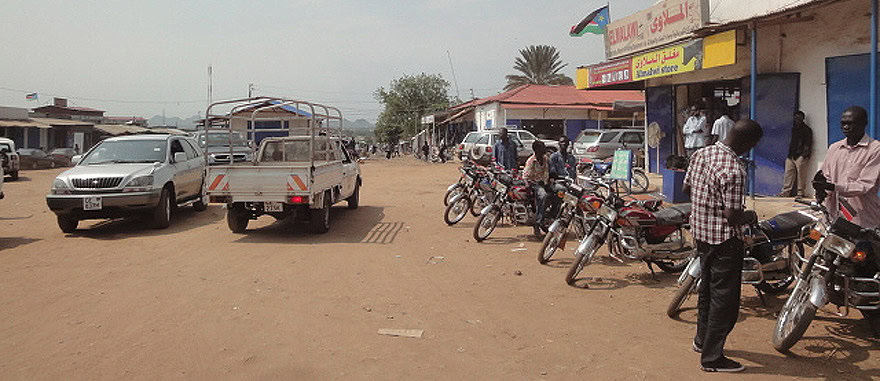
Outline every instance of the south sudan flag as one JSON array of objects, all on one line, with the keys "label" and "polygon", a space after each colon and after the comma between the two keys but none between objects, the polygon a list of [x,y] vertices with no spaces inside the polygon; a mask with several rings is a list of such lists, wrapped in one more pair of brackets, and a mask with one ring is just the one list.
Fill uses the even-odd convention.
[{"label": "south sudan flag", "polygon": [[594,11],[576,25],[571,27],[570,32],[570,36],[574,37],[578,37],[582,36],[586,33],[601,34],[605,34],[606,26],[610,21],[609,7],[606,5]]}]

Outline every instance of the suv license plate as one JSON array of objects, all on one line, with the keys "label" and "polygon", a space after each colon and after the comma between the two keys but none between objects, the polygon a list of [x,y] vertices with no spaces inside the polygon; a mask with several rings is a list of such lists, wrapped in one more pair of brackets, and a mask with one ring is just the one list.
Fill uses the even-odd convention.
[{"label": "suv license plate", "polygon": [[283,204],[279,202],[265,202],[264,205],[264,210],[267,212],[283,212]]},{"label": "suv license plate", "polygon": [[85,197],[83,200],[83,210],[87,211],[100,210],[102,209],[102,196],[93,196],[91,197]]}]

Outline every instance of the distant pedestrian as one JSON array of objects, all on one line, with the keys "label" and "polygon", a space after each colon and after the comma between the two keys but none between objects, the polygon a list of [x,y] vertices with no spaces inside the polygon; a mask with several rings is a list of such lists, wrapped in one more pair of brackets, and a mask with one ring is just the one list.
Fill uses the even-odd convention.
[{"label": "distant pedestrian", "polygon": [[505,127],[500,129],[499,141],[493,146],[494,152],[493,154],[495,163],[508,170],[518,169],[517,157],[517,145],[509,138],[508,131]]},{"label": "distant pedestrian", "polygon": [[74,148],[74,150],[76,154],[81,154],[80,148],[77,143],[76,145],[75,143]]},{"label": "distant pedestrian", "polygon": [[805,114],[801,111],[796,111],[793,117],[793,124],[787,158],[785,162],[785,168],[783,186],[782,192],[777,196],[784,197],[790,197],[796,189],[796,197],[804,197],[807,183],[807,165],[811,156],[812,151],[813,135],[811,129],[805,122]]},{"label": "distant pedestrian", "polygon": [[421,147],[423,158],[425,161],[429,161],[429,149],[430,149],[428,144],[426,140]]},{"label": "distant pedestrian", "polygon": [[722,112],[720,117],[713,123],[713,127],[711,133],[713,139],[713,143],[725,140],[729,132],[733,127],[735,123],[729,116],[729,111],[726,110]]},{"label": "distant pedestrian", "polygon": [[695,105],[690,108],[689,116],[682,130],[685,137],[685,149],[688,157],[692,156],[694,152],[706,146],[708,138],[707,118],[705,110]]},{"label": "distant pedestrian", "polygon": [[757,217],[754,211],[744,211],[744,202],[746,171],[739,157],[754,147],[763,135],[760,124],[745,118],[736,123],[725,140],[698,151],[692,156],[684,181],[685,192],[690,194],[693,211],[690,218],[691,233],[695,241],[701,265],[698,305],[697,330],[692,345],[693,350],[701,354],[701,369],[710,372],[737,372],[745,369],[741,364],[724,356],[723,350],[727,337],[736,323],[739,312],[744,249],[741,226],[756,222]]}]

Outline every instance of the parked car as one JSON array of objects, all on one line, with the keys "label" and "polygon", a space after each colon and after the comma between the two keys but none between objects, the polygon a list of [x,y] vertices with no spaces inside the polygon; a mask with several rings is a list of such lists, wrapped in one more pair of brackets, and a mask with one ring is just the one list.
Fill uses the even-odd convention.
[{"label": "parked car", "polygon": [[76,151],[72,148],[56,148],[50,151],[48,155],[54,159],[57,166],[72,166],[72,157],[76,155]]},{"label": "parked car", "polygon": [[252,161],[254,149],[242,136],[239,132],[224,130],[222,131],[199,131],[193,136],[203,150],[206,151],[208,158],[208,165],[227,164],[230,162],[230,151],[232,152],[233,162],[245,162]]},{"label": "parked car", "polygon": [[529,151],[530,156],[532,152],[532,144],[537,140],[541,140],[545,145],[551,153],[559,149],[558,141],[547,139],[540,139],[530,132],[530,131],[522,129],[514,129],[508,128],[509,134],[514,134],[523,144]]},{"label": "parked car", "polygon": [[17,152],[20,158],[20,164],[22,168],[32,169],[51,168],[57,167],[55,160],[40,149],[21,148]]},{"label": "parked car", "polygon": [[109,138],[97,144],[84,155],[74,156],[72,160],[75,166],[58,175],[54,181],[46,198],[48,206],[57,216],[57,224],[63,232],[68,233],[75,231],[80,220],[90,219],[114,218],[147,215],[155,228],[164,228],[170,225],[172,209],[189,203],[198,211],[206,210],[207,204],[204,182],[206,171],[205,159],[195,140],[181,136],[162,134],[150,134]]},{"label": "parked car", "polygon": [[573,144],[574,155],[579,158],[599,159],[602,160],[613,156],[615,151],[620,148],[631,149],[638,154],[642,154],[644,150],[644,130],[640,129],[592,130],[588,129],[580,132]]},{"label": "parked car", "polygon": [[17,180],[19,176],[20,164],[20,159],[18,154],[16,153],[14,140],[0,137],[0,166],[2,166],[4,174],[8,174],[13,181]]},{"label": "parked car", "polygon": [[[469,143],[469,148],[462,153],[463,156],[478,163],[484,164],[492,162],[494,157],[494,146],[500,139],[500,133],[496,130],[473,132],[470,134],[476,134],[476,139],[473,143]],[[508,135],[518,147],[518,163],[522,165],[532,153],[531,147],[526,146],[513,134]],[[463,143],[458,146],[461,147]]]}]

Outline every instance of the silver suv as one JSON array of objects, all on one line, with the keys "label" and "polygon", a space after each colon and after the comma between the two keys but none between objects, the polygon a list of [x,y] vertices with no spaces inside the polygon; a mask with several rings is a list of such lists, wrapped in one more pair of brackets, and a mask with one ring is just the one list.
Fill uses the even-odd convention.
[{"label": "silver suv", "polygon": [[644,130],[639,129],[592,130],[588,129],[580,132],[573,144],[573,151],[575,156],[579,158],[600,159],[605,159],[613,156],[615,151],[622,148],[630,149],[635,152],[639,153],[644,151]]},{"label": "silver suv", "polygon": [[149,217],[155,228],[169,227],[172,211],[176,206],[191,203],[196,211],[204,211],[207,206],[204,183],[206,168],[205,158],[195,141],[182,136],[166,135],[136,135],[106,139],[89,150],[86,154],[73,157],[74,166],[56,177],[46,198],[48,206],[57,216],[58,225],[63,232],[68,233],[75,231],[81,219],[117,218],[143,214]]},{"label": "silver suv", "polygon": [[[466,158],[479,163],[484,164],[491,163],[494,159],[494,147],[496,143],[500,141],[500,132],[496,130],[472,132],[465,137],[462,143],[456,147],[456,155],[461,159]],[[522,165],[532,153],[531,146],[527,147],[513,134],[509,132],[510,139],[516,144],[518,148],[517,152],[518,164]]]}]

